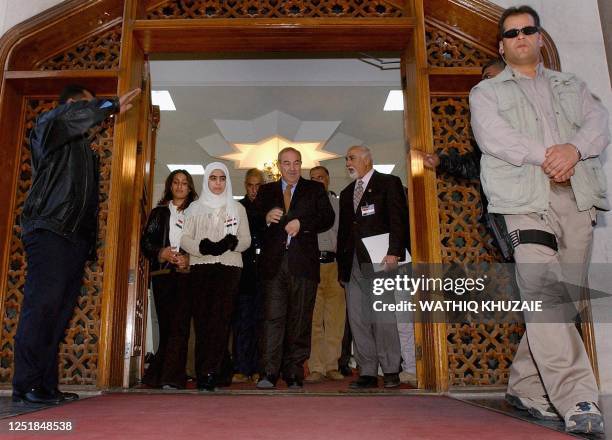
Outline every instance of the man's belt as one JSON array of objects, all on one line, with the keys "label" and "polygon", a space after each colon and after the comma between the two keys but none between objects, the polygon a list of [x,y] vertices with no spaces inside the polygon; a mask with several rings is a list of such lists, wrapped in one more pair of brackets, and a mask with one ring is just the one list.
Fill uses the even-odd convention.
[{"label": "man's belt", "polygon": [[331,263],[335,261],[336,259],[336,254],[335,252],[327,251],[320,251],[320,255],[319,260],[320,263]]}]

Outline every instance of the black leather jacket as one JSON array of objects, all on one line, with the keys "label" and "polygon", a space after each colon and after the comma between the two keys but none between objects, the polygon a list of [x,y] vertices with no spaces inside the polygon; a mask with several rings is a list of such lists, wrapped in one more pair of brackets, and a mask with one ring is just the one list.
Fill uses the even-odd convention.
[{"label": "black leather jacket", "polygon": [[480,175],[480,161],[482,154],[479,148],[475,146],[473,151],[462,155],[456,154],[440,155],[440,163],[439,167],[440,171],[445,172],[456,177],[467,179],[479,179]]},{"label": "black leather jacket", "polygon": [[[454,153],[446,155],[440,155],[440,161],[439,170],[455,177],[472,180],[480,178],[480,161],[482,153],[476,142],[472,142],[473,151],[461,155]],[[487,212],[487,199],[481,184],[479,188],[481,198],[482,212],[480,219],[482,221]]]},{"label": "black leather jacket", "polygon": [[165,263],[163,264],[159,262],[158,257],[160,250],[166,247],[170,246],[169,235],[170,209],[166,206],[161,205],[153,208],[148,218],[146,226],[142,234],[140,243],[141,249],[143,253],[150,263],[150,271],[156,271],[165,268],[171,268],[171,264]]},{"label": "black leather jacket", "polygon": [[80,101],[64,104],[40,115],[30,135],[30,145],[32,157],[33,182],[25,202],[21,218],[22,233],[26,234],[39,228],[50,230],[71,240],[80,237],[87,239],[94,250],[96,240],[98,197],[98,182],[99,178],[97,154],[90,148],[91,141],[88,137],[88,130],[104,121],[109,115],[119,110],[119,100],[94,99],[90,101]]}]

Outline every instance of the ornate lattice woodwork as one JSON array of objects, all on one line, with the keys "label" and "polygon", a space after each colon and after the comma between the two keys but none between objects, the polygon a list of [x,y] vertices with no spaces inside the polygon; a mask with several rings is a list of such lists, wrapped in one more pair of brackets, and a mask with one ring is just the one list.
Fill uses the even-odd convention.
[{"label": "ornate lattice woodwork", "polygon": [[524,326],[514,323],[500,323],[492,321],[487,323],[473,324],[454,324],[450,326],[447,334],[450,382],[453,385],[481,386],[503,384],[507,383],[509,374],[509,368],[521,337],[524,332]]},{"label": "ornate lattice woodwork", "polygon": [[[144,333],[146,320],[147,289],[149,277],[148,262],[143,253],[139,251],[136,272],[136,286],[138,286],[136,295],[134,327],[135,329],[133,337],[133,347],[132,356],[142,355],[146,342]],[[140,231],[144,231],[146,225],[148,214],[148,194],[145,186],[143,186],[143,190],[140,201],[139,207],[140,213],[139,217],[140,223],[138,226]]]},{"label": "ornate lattice woodwork", "polygon": [[82,42],[74,46],[39,63],[37,67],[40,70],[105,70],[118,68],[119,64],[119,60],[121,39],[121,27],[120,25],[98,35],[93,36]]},{"label": "ornate lattice woodwork", "polygon": [[426,31],[426,42],[427,46],[428,62],[431,66],[442,67],[466,67],[483,66],[488,60],[497,56],[494,52],[484,50],[475,46],[475,44],[466,40],[453,35],[450,31],[443,29],[428,22],[425,27]]},{"label": "ornate lattice woodwork", "polygon": [[[96,385],[103,268],[104,270],[104,239],[106,232],[113,140],[113,124],[107,121],[92,131],[92,147],[100,156],[99,214],[98,223],[97,262],[87,262],[84,274],[81,292],[65,337],[59,351],[60,373],[60,382],[66,384]],[[10,265],[8,276],[8,290],[6,295],[2,329],[2,337],[3,345],[0,352],[0,382],[9,382],[12,376],[14,338],[20,313],[27,266],[21,238],[20,215],[31,182],[32,172],[30,162],[29,133],[37,116],[55,106],[57,102],[31,99],[27,101],[23,139],[20,158],[20,172],[16,193],[15,218],[11,242]]]},{"label": "ornate lattice woodwork", "polygon": [[380,0],[314,0],[310,1],[296,0],[171,0],[154,6],[148,13],[147,19],[197,19],[220,18],[260,18],[307,17],[311,18],[332,17],[403,17],[403,10],[388,2]]},{"label": "ornate lattice woodwork", "polygon": [[[450,385],[494,385],[506,383],[511,362],[525,327],[511,322],[507,315],[485,324],[472,321],[457,322],[453,319],[447,327],[447,333]],[[437,180],[440,221],[440,231],[443,263],[482,264],[500,262],[501,256],[489,232],[480,220],[483,210],[479,181],[459,178],[439,172]],[[433,136],[435,151],[444,154],[467,154],[473,151],[473,142],[469,121],[469,104],[467,96],[436,96],[431,99]],[[507,275],[496,274],[488,279],[496,281],[496,285],[489,285],[486,290],[501,292],[513,283]]]},{"label": "ornate lattice woodwork", "polygon": [[[480,183],[476,180],[462,179],[440,173],[437,180],[440,217],[440,231],[444,262],[474,263],[499,261],[500,257],[489,233],[480,221],[483,206],[480,195]],[[467,97],[435,97],[431,100],[434,147],[439,154],[465,154],[472,151],[469,123],[469,109]]]}]

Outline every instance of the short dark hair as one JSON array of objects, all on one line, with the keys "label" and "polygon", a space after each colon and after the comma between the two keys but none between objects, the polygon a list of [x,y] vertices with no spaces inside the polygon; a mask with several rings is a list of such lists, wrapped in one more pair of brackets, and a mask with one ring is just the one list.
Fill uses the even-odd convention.
[{"label": "short dark hair", "polygon": [[503,39],[504,27],[504,23],[508,17],[516,15],[528,14],[532,16],[536,27],[540,28],[541,26],[540,18],[537,12],[531,7],[526,5],[516,7],[512,7],[505,9],[500,18],[498,24],[498,38],[500,41]]},{"label": "short dark hair", "polygon": [[88,88],[77,84],[70,84],[65,87],[60,94],[59,99],[59,103],[62,104],[66,103],[70,99],[79,99],[83,97],[85,92],[89,92],[94,98],[96,96],[94,92]]},{"label": "short dark hair", "polygon": [[503,59],[499,58],[494,58],[496,59],[491,59],[484,64],[481,71],[481,75],[484,75],[486,69],[493,66],[497,65],[502,68],[502,69],[506,67],[506,64]]},{"label": "short dark hair", "polygon": [[317,170],[323,170],[328,177],[330,175],[328,169],[325,167],[321,165],[317,166],[316,166],[310,169],[310,172]]}]

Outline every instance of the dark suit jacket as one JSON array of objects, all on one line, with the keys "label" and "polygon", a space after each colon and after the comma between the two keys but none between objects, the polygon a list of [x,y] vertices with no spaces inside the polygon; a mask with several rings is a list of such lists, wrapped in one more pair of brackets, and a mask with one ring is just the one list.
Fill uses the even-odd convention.
[{"label": "dark suit jacket", "polygon": [[[263,280],[273,278],[279,270],[281,259],[284,252],[288,252],[289,264],[289,270],[293,275],[319,281],[319,254],[317,234],[332,227],[335,215],[324,187],[321,183],[300,178],[294,191],[289,210],[277,224],[272,223],[264,230],[262,242],[262,251],[259,261],[260,274]],[[283,209],[284,205],[281,181],[264,184],[259,190],[255,202],[257,213],[263,220],[265,225],[265,216],[270,210],[276,207]],[[287,234],[284,229],[287,223],[296,218],[300,221],[300,232],[290,240],[289,250],[286,249]]]},{"label": "dark suit jacket", "polygon": [[[403,258],[405,254],[405,249],[409,247],[409,219],[406,195],[401,181],[398,177],[380,173],[375,170],[361,199],[356,213],[353,208],[353,196],[355,185],[355,181],[350,184],[340,193],[340,211],[337,252],[339,279],[344,282],[349,282],[355,253],[360,264],[371,263],[368,253],[361,239],[370,236],[386,233],[390,233],[388,255],[394,255]],[[375,214],[362,216],[361,206],[374,204]]]}]

